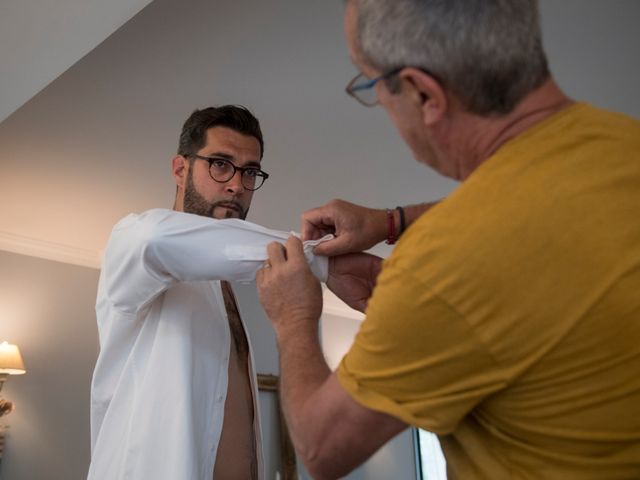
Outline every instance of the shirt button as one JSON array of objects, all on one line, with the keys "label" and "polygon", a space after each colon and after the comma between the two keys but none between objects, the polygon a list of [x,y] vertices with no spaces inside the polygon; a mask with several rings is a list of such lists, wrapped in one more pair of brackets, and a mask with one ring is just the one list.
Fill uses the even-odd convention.
[{"label": "shirt button", "polygon": [[218,402],[222,402],[224,397],[221,395],[219,396],[218,396],[217,400]]}]

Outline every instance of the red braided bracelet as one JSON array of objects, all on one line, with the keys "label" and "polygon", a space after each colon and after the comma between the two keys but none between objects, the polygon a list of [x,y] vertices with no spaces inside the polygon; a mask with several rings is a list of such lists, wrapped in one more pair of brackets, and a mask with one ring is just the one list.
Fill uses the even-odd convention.
[{"label": "red braided bracelet", "polygon": [[395,244],[397,239],[395,225],[395,221],[394,217],[393,210],[387,209],[388,232],[388,234],[386,241],[387,244],[391,245]]}]

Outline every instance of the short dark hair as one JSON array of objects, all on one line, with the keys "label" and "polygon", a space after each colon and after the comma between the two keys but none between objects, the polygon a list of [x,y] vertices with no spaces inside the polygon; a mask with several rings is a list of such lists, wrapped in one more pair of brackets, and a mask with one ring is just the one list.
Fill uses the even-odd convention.
[{"label": "short dark hair", "polygon": [[245,135],[255,137],[260,145],[260,159],[264,153],[264,147],[263,138],[259,122],[255,116],[246,108],[240,105],[224,105],[216,107],[210,107],[194,111],[184,123],[179,140],[178,155],[187,156],[194,154],[206,144],[206,132],[212,127],[225,127]]}]

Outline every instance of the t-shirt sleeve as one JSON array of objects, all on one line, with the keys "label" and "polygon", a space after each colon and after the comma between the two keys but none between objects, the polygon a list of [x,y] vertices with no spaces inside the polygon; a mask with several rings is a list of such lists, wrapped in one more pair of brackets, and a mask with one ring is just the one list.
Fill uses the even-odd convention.
[{"label": "t-shirt sleeve", "polygon": [[440,434],[452,433],[460,420],[483,399],[505,386],[505,380],[497,363],[461,315],[435,294],[409,271],[387,262],[379,278],[373,295],[370,300],[364,321],[351,348],[338,367],[338,377],[342,386],[359,403],[371,409],[387,413],[409,424]]}]

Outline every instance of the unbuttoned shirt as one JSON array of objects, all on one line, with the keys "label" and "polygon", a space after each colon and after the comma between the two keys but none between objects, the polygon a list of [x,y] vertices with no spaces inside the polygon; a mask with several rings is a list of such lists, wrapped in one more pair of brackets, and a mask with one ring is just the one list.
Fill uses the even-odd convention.
[{"label": "unbuttoned shirt", "polygon": [[[219,220],[165,209],[153,209],[141,214],[130,214],[114,226],[105,253],[99,282],[96,308],[100,347],[91,387],[91,461],[88,480],[211,480],[224,418],[224,405],[227,391],[230,331],[220,280],[251,282],[267,257],[266,245],[274,241],[284,242],[290,234],[272,230],[238,219]],[[254,427],[259,478],[264,476],[255,369],[250,346],[249,365],[254,407]],[[313,242],[305,242],[305,255],[314,274],[325,282],[329,271],[327,257],[316,257],[312,252]]]}]

